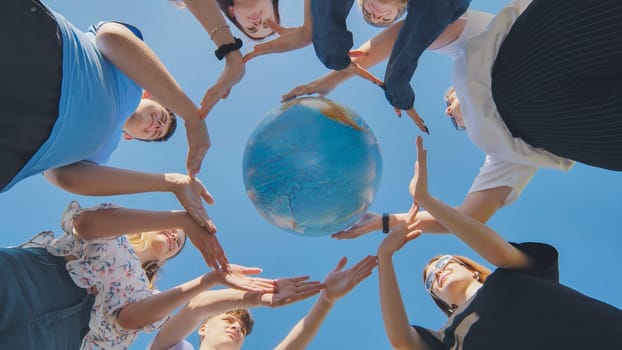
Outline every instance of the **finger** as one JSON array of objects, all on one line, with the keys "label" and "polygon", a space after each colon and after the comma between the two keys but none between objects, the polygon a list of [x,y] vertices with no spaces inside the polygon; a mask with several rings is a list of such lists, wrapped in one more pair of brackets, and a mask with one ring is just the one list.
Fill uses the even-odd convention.
[{"label": "finger", "polygon": [[343,231],[341,232],[336,233],[332,235],[331,236],[331,237],[339,240],[342,239],[350,239],[355,238],[358,236],[355,231]]},{"label": "finger", "polygon": [[221,98],[221,99],[225,99],[229,96],[231,89],[230,87]]},{"label": "finger", "polygon": [[372,74],[364,68],[355,62],[352,62],[349,67],[353,67],[350,69],[357,75],[379,86],[384,89],[384,84],[381,80],[377,78]]},{"label": "finger", "polygon": [[409,116],[415,123],[421,131],[426,132],[424,133],[429,134],[429,130],[422,118],[417,113],[414,108],[411,108],[407,110],[406,111]]},{"label": "finger", "polygon": [[251,275],[258,274],[263,272],[263,269],[256,267],[245,267],[239,266],[242,268],[238,271],[241,273],[247,275]]},{"label": "finger", "polygon": [[215,201],[212,195],[204,188],[203,189],[200,194],[203,199],[206,203],[210,205],[214,204]]},{"label": "finger", "polygon": [[422,230],[416,230],[409,232],[406,236],[406,242],[408,242],[417,238],[422,235]]},{"label": "finger", "polygon": [[288,29],[283,27],[282,26],[270,19],[267,19],[265,22],[268,26],[271,29],[275,32],[280,35]]},{"label": "finger", "polygon": [[345,265],[346,265],[347,261],[347,256],[346,258],[345,256],[341,258],[334,269],[332,270],[334,271],[338,271],[342,270]]},{"label": "finger", "polygon": [[368,56],[369,53],[367,51],[361,50],[351,50],[348,52],[348,56],[351,58],[355,58],[364,56]]},{"label": "finger", "polygon": [[297,286],[296,290],[300,291],[304,291],[317,288],[321,289],[322,285],[322,283],[318,281],[308,281],[297,285]]},{"label": "finger", "polygon": [[288,280],[295,283],[307,281],[310,277],[308,276],[299,276],[290,278],[282,279],[278,279],[281,280]]},{"label": "finger", "polygon": [[401,109],[400,109],[396,107],[394,107],[394,110],[398,118],[401,118]]},{"label": "finger", "polygon": [[243,63],[245,64],[252,59],[262,54],[255,48],[254,50],[248,53],[243,56]]}]

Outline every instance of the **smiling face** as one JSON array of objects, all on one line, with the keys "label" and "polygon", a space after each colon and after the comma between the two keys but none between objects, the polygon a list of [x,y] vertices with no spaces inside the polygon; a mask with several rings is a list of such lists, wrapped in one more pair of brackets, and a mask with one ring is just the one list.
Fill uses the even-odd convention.
[{"label": "smiling face", "polygon": [[365,20],[370,24],[383,27],[394,23],[403,13],[405,9],[405,2],[398,0],[362,0],[360,4]]},{"label": "smiling face", "polygon": [[223,350],[239,350],[242,346],[246,337],[247,333],[244,322],[238,318],[234,312],[227,312],[211,317],[200,326],[198,333],[201,339],[201,349],[205,348]]},{"label": "smiling face", "polygon": [[271,35],[275,32],[268,26],[266,21],[270,20],[278,24],[279,21],[275,12],[275,7],[272,0],[234,0],[232,5],[227,6],[227,13],[230,18],[234,17],[237,21],[239,25],[239,29],[243,31],[247,36],[253,39],[261,39]]},{"label": "smiling face", "polygon": [[171,127],[173,117],[171,115],[169,111],[160,104],[153,100],[147,98],[143,98],[135,111],[126,121],[123,128],[125,139],[156,140],[165,136]]},{"label": "smiling face", "polygon": [[185,244],[186,237],[185,233],[180,230],[165,230],[163,231],[159,231],[147,232],[143,234],[143,239],[148,242],[148,247],[140,254],[137,252],[142,262],[155,260],[156,261],[163,262],[173,257],[179,253]]},{"label": "smiling face", "polygon": [[444,256],[434,260],[425,268],[425,285],[427,290],[435,295],[448,304],[452,304],[465,294],[466,289],[473,280],[473,272],[465,265],[457,259],[451,256]]}]

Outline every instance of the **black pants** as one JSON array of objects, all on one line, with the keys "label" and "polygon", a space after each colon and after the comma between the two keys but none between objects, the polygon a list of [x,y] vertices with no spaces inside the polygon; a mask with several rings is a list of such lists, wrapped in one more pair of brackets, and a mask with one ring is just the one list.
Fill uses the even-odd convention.
[{"label": "black pants", "polygon": [[541,147],[557,155],[591,165],[614,170],[622,171],[622,0],[534,0],[516,21],[500,49],[492,71],[492,94],[498,110],[512,134],[537,147]]},{"label": "black pants", "polygon": [[62,44],[57,23],[52,15],[38,0],[0,0],[0,44],[3,49],[0,60],[0,191],[20,171],[32,156],[47,139],[57,118],[62,76]]}]

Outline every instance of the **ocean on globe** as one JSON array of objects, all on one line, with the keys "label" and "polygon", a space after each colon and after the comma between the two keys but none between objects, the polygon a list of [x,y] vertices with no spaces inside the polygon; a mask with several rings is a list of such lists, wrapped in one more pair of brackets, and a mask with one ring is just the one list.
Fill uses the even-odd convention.
[{"label": "ocean on globe", "polygon": [[334,233],[347,228],[356,222],[369,209],[380,183],[382,168],[382,158],[377,140],[366,122],[353,111],[325,98],[307,97],[289,101],[267,115],[259,124],[249,138],[243,158],[243,174],[246,191],[254,206],[266,220],[278,227],[301,236],[319,236]]}]

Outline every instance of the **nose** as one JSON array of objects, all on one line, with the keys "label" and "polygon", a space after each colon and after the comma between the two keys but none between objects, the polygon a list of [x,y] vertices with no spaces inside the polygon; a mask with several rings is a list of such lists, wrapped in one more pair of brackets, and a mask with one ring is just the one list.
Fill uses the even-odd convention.
[{"label": "nose", "polygon": [[241,325],[237,322],[233,322],[233,323],[229,325],[229,328],[233,330],[238,334],[241,332]]},{"label": "nose", "polygon": [[446,111],[445,109],[445,114],[451,117],[453,117],[452,111],[452,107],[451,106],[447,106]]}]

